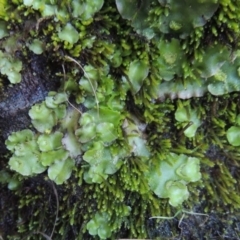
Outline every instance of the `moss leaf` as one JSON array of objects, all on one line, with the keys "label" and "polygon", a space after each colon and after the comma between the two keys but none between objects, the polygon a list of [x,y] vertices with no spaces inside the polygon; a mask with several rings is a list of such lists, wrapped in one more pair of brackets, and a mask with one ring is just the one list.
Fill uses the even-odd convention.
[{"label": "moss leaf", "polygon": [[42,54],[44,50],[44,46],[45,47],[43,42],[38,39],[34,39],[32,43],[29,45],[29,49],[36,54]]},{"label": "moss leaf", "polygon": [[230,144],[234,146],[240,146],[240,127],[234,126],[230,127],[227,131],[227,138]]},{"label": "moss leaf", "polygon": [[70,158],[65,159],[67,160],[58,160],[53,163],[48,169],[48,174],[49,178],[55,182],[55,183],[59,185],[59,184],[63,184],[71,175],[72,170],[74,166],[74,160]]},{"label": "moss leaf", "polygon": [[148,66],[144,61],[136,60],[132,62],[131,62],[129,67],[128,76],[132,87],[133,93],[137,93],[140,89],[143,83],[143,82],[148,75],[149,71],[149,67]]},{"label": "moss leaf", "polygon": [[62,40],[67,42],[71,44],[75,44],[79,39],[79,34],[75,28],[69,23],[67,23],[65,27],[58,33],[58,37]]},{"label": "moss leaf", "polygon": [[40,157],[40,161],[43,166],[50,166],[56,161],[62,161],[66,160],[69,156],[68,152],[63,149],[57,149],[59,150],[45,152],[41,153]]},{"label": "moss leaf", "polygon": [[45,152],[56,149],[56,148],[61,147],[61,142],[63,135],[63,133],[59,132],[55,132],[51,134],[43,134],[39,136],[37,142],[40,150],[44,152]]},{"label": "moss leaf", "polygon": [[29,176],[34,174],[38,174],[44,172],[46,168],[39,162],[38,158],[39,157],[35,154],[28,153],[30,154],[23,156],[18,156],[14,155],[10,158],[9,163],[10,169],[11,169],[19,173],[24,176]]}]

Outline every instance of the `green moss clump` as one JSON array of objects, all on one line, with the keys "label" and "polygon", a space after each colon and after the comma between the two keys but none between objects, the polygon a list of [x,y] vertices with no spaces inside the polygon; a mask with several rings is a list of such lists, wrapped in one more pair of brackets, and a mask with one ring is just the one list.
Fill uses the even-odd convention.
[{"label": "green moss clump", "polygon": [[[239,174],[239,151],[238,124],[240,111],[238,95],[240,78],[239,73],[239,25],[240,7],[238,1],[177,1],[173,0],[135,1],[118,0],[112,1],[64,1],[20,1],[0,2],[7,13],[0,10],[0,33],[1,49],[0,72],[14,84],[21,80],[22,62],[14,55],[20,48],[23,56],[36,54],[46,56],[58,70],[59,88],[49,93],[43,101],[31,106],[29,113],[32,125],[9,134],[6,145],[10,153],[8,166],[4,166],[2,184],[13,190],[14,200],[19,209],[10,217],[21,220],[14,222],[15,233],[6,233],[4,237],[11,239],[30,239],[45,234],[51,238],[62,239],[115,238],[152,238],[151,231],[158,228],[158,222],[148,219],[152,216],[173,216],[176,211],[196,208],[196,202],[202,202],[201,211],[211,212],[212,208],[222,212],[227,209],[232,212],[240,209],[238,180]],[[5,171],[7,167],[16,172]],[[173,229],[173,235],[178,231]]]}]

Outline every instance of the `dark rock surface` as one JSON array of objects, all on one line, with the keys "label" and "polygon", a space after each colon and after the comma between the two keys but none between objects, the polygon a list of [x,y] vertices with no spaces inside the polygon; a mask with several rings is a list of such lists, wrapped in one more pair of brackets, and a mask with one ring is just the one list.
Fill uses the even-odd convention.
[{"label": "dark rock surface", "polygon": [[23,62],[22,79],[20,83],[11,86],[7,83],[2,92],[2,96],[0,100],[0,129],[1,133],[0,138],[0,152],[1,154],[6,152],[6,148],[4,143],[8,136],[11,132],[18,131],[25,128],[28,128],[31,122],[29,117],[28,112],[31,106],[38,102],[42,101],[46,96],[48,92],[52,90],[56,90],[59,86],[59,82],[55,74],[59,66],[52,66],[53,64],[48,62],[47,57],[35,55],[31,55],[33,56],[28,57],[28,62]]}]

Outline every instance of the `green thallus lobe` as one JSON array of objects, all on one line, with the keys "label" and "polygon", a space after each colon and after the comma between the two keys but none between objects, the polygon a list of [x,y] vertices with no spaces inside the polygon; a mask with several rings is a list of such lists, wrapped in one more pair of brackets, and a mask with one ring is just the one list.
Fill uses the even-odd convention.
[{"label": "green thallus lobe", "polygon": [[[76,188],[72,181],[77,178],[84,191],[87,209],[83,214],[88,222],[82,227],[92,235],[105,239],[117,232],[123,223],[134,222],[134,216],[144,216],[148,212],[156,216],[156,211],[160,211],[159,215],[172,215],[169,205],[161,206],[168,201],[171,206],[181,208],[182,204],[193,206],[198,199],[196,188],[204,187],[207,193],[201,199],[208,198],[210,208],[216,204],[220,210],[223,204],[231,204],[232,210],[240,208],[240,201],[236,194],[228,194],[230,190],[234,193],[238,190],[236,182],[229,169],[238,166],[238,117],[239,111],[230,98],[237,99],[234,94],[224,95],[240,91],[239,82],[239,57],[237,39],[239,32],[239,3],[227,1],[187,1],[181,2],[173,0],[148,2],[116,0],[116,6],[108,1],[97,1],[93,3],[73,1],[60,2],[47,1],[23,1],[1,2],[3,9],[12,13],[11,21],[5,12],[1,11],[0,35],[2,44],[0,68],[1,74],[13,84],[21,81],[22,62],[14,56],[10,50],[17,39],[23,39],[22,33],[16,26],[18,16],[34,21],[39,16],[35,26],[25,36],[27,44],[22,49],[24,56],[31,54],[47,54],[56,62],[60,62],[65,72],[58,92],[50,92],[44,101],[32,106],[29,113],[34,130],[27,129],[10,134],[5,144],[12,153],[9,163],[10,168],[24,176],[34,176],[47,171],[48,177],[59,185]],[[143,217],[129,226],[132,237],[147,237]],[[74,210],[70,213],[65,211],[66,221],[63,225],[78,222]],[[119,196],[119,208],[114,209],[114,204],[105,196]],[[74,107],[69,102],[69,98],[84,107],[84,111]],[[86,209],[81,203],[76,203],[75,208]],[[169,101],[169,99],[179,98],[188,100]],[[210,174],[214,172],[218,177],[219,182]],[[218,149],[216,156],[212,156],[215,148]],[[221,162],[219,155],[227,157]],[[10,182],[15,177],[6,177]],[[70,56],[64,58],[63,52]],[[122,204],[123,198],[127,204]],[[129,192],[132,197],[127,197]]]}]

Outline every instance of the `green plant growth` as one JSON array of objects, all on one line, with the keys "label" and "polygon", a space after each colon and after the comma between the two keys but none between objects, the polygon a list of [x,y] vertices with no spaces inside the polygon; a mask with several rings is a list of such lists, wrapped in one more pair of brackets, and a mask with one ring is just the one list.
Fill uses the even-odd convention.
[{"label": "green plant growth", "polygon": [[201,124],[201,122],[198,115],[196,110],[190,109],[192,108],[188,105],[185,106],[180,103],[175,113],[175,118],[179,123],[180,121],[182,128],[183,126],[185,136],[189,137],[190,138],[194,137],[198,128]]},{"label": "green plant growth", "polygon": [[45,46],[43,42],[38,39],[34,39],[30,45],[29,43],[29,49],[36,54],[42,54],[44,51]]},{"label": "green plant growth", "polygon": [[141,1],[140,3],[137,1],[132,1],[130,2],[126,0],[116,0],[116,5],[119,12],[124,19],[126,19],[130,20],[131,24],[138,33],[140,33],[149,39],[153,38],[155,34],[152,28],[150,28],[150,24],[146,21],[150,7],[150,2],[145,1],[147,2]]},{"label": "green plant growth", "polygon": [[159,54],[159,56],[157,60],[157,63],[159,67],[159,73],[162,78],[166,81],[169,81],[173,79],[176,73],[179,77],[183,75],[182,62],[186,61],[184,55],[184,51],[180,45],[180,41],[176,39],[172,39],[171,42],[169,42],[163,39],[161,39],[158,44]]},{"label": "green plant growth", "polygon": [[[46,101],[35,105],[30,109],[29,114],[32,120],[33,125],[41,134],[38,135],[27,129],[17,132],[12,133],[8,138],[6,142],[6,145],[9,150],[13,152],[13,156],[11,157],[9,162],[10,168],[25,176],[30,176],[41,173],[48,169],[48,174],[49,178],[59,184],[61,184],[70,177],[74,164],[69,152],[63,148],[62,143],[63,133],[56,131],[52,132],[52,128],[58,123],[59,119],[63,118],[66,114],[66,106],[62,103],[67,100],[65,95],[60,93],[58,94],[50,92],[48,97],[46,97]],[[46,119],[50,120],[47,123]]]},{"label": "green plant growth", "polygon": [[[147,222],[148,216],[153,216],[157,213],[162,216],[172,216],[176,209],[192,208],[199,202],[203,203],[206,212],[216,209],[223,212],[240,210],[239,187],[236,181],[239,177],[239,92],[240,72],[239,68],[240,2],[223,0],[197,1],[158,0],[146,1],[133,0],[97,1],[13,0],[0,2],[0,70],[1,110],[8,106],[8,91],[12,86],[16,97],[19,89],[24,90],[24,100],[28,102],[28,86],[11,85],[26,79],[29,68],[39,80],[29,87],[31,91],[41,87],[41,75],[48,71],[51,75],[46,84],[52,85],[52,78],[59,81],[59,88],[42,96],[43,100],[36,103],[28,111],[32,125],[12,132],[6,130],[8,138],[5,143],[11,154],[9,161],[1,161],[2,184],[15,191],[17,209],[5,207],[13,211],[16,234],[3,238],[17,240],[22,238],[31,239],[34,233],[41,232],[43,236],[52,236],[49,231],[55,208],[52,202],[47,179],[53,181],[59,194],[59,217],[56,223],[54,237],[58,239],[76,238],[88,240],[89,234],[96,238],[120,238],[122,229],[130,238],[155,238],[148,234],[148,227],[158,227]],[[46,60],[50,63],[46,68],[35,72],[36,63]],[[4,213],[0,218],[1,223],[6,220]],[[9,80],[10,84],[5,82],[5,75]],[[17,110],[14,117],[19,115]]]},{"label": "green plant growth", "polygon": [[17,59],[15,59],[9,54],[0,51],[0,70],[1,74],[6,75],[7,75],[8,79],[12,84],[16,84],[20,82],[21,80],[21,76],[20,72],[22,69],[22,62]]},{"label": "green plant growth", "polygon": [[208,91],[212,94],[217,96],[236,91],[240,91],[240,86],[239,82],[240,76],[239,68],[240,64],[240,59],[238,55],[231,63],[229,62],[224,63],[224,64],[221,69],[219,69],[217,73],[211,78],[209,79],[213,80],[208,86]]},{"label": "green plant growth", "polygon": [[30,130],[21,130],[23,131],[12,133],[6,142],[7,148],[14,153],[9,162],[10,168],[14,170],[24,176],[30,176],[44,172],[48,167],[48,174],[49,178],[59,184],[63,183],[67,179],[70,177],[72,169],[74,164],[73,160],[69,157],[69,153],[65,150],[62,147],[61,141],[62,137],[62,133],[58,132],[54,132],[52,135],[46,134],[39,135],[38,137]]},{"label": "green plant growth", "polygon": [[149,72],[149,68],[147,64],[142,61],[136,60],[132,62],[131,62],[129,66],[129,70],[128,74],[129,80],[131,84],[132,89],[134,94],[136,94],[140,89],[143,84],[144,79],[146,78]]},{"label": "green plant growth", "polygon": [[0,171],[0,183],[5,184],[7,184],[8,189],[11,190],[16,190],[20,188],[22,184],[21,185],[21,180],[19,180],[18,176],[15,176],[5,169]]},{"label": "green plant growth", "polygon": [[240,124],[240,115],[237,115],[236,120],[236,126],[232,126],[229,128],[228,129],[226,133],[227,138],[229,143],[234,146],[240,146],[240,126],[239,128]]},{"label": "green plant growth", "polygon": [[7,28],[7,26],[6,22],[2,21],[0,21],[0,39],[1,39],[9,35]]},{"label": "green plant growth", "polygon": [[[13,154],[9,162],[11,169],[16,171],[25,176],[29,176],[41,173],[48,169],[48,174],[49,178],[59,184],[61,184],[69,178],[74,165],[74,159],[81,157],[85,162],[89,164],[84,174],[85,181],[89,183],[101,183],[107,178],[109,174],[113,174],[121,167],[124,158],[128,157],[133,153],[138,156],[148,157],[149,153],[141,136],[141,134],[134,122],[126,119],[124,121],[124,130],[130,146],[123,148],[116,143],[117,138],[122,135],[121,123],[123,119],[120,113],[107,107],[100,106],[99,111],[93,109],[86,112],[81,115],[76,109],[66,109],[67,95],[63,93],[50,92],[44,101],[33,106],[29,112],[33,125],[40,134],[35,134],[30,130],[26,129],[21,131],[12,133],[8,138],[6,142],[6,146]],[[59,126],[57,130],[55,126]],[[23,160],[27,157],[27,161]]]},{"label": "green plant growth", "polygon": [[187,200],[189,196],[189,192],[186,185],[190,182],[195,182],[201,179],[200,166],[200,162],[198,158],[190,157],[182,154],[178,155],[173,153],[169,153],[171,154],[167,155],[165,161],[160,161],[152,166],[146,176],[147,176],[149,183],[150,189],[154,191],[160,198],[169,198],[169,202],[172,206],[176,207],[182,204],[186,200]]},{"label": "green plant growth", "polygon": [[122,163],[121,156],[121,152],[116,152],[114,148],[113,149],[103,146],[105,145],[101,142],[97,142],[93,144],[93,145],[90,149],[85,152],[83,156],[83,160],[87,162],[90,166],[88,171],[84,173],[84,180],[89,183],[100,183],[104,181],[108,176],[110,174],[114,174],[120,167]]},{"label": "green plant growth", "polygon": [[[97,212],[94,216],[87,224],[87,228],[90,234],[94,236],[97,235],[101,238],[99,239],[106,239],[110,237],[111,235],[112,229],[111,222],[111,218],[109,214],[105,212]],[[122,210],[121,215],[123,218],[128,216],[130,213],[130,208],[124,205],[123,205],[121,209]]]},{"label": "green plant growth", "polygon": [[109,218],[109,215],[106,213],[96,213],[93,219],[88,222],[87,224],[87,228],[90,234],[94,236],[94,235],[98,235],[100,238],[101,239],[106,239],[110,237],[111,235],[111,227],[110,227],[108,222]]},{"label": "green plant growth", "polygon": [[169,0],[165,1],[163,0],[158,1],[165,7],[165,11],[163,11],[159,18],[158,24],[157,26],[161,32],[166,33],[178,33],[180,36],[180,38],[186,38],[191,32],[194,28],[198,28],[204,26],[207,22],[213,15],[217,9],[218,5],[218,1],[213,0],[209,1],[195,1],[194,3],[190,0],[185,1],[180,3],[176,0]]},{"label": "green plant growth", "polygon": [[63,41],[65,41],[71,44],[75,44],[79,39],[79,34],[75,28],[69,23],[58,33],[59,40],[60,38]]},{"label": "green plant growth", "polygon": [[[42,1],[24,0],[23,3],[25,6],[33,8],[35,10],[39,10],[41,13],[42,17],[50,16],[56,14],[58,19],[65,20],[69,20],[69,15],[68,11],[67,6],[62,5],[62,4],[59,6],[56,1],[47,1],[49,0]],[[87,3],[87,1],[84,1],[80,3],[76,1],[71,1],[70,6],[72,10],[71,14],[72,13],[74,17],[79,17],[83,20],[87,20],[91,18],[94,14],[96,12],[100,10],[103,4],[103,0],[99,0],[92,3]]]}]

